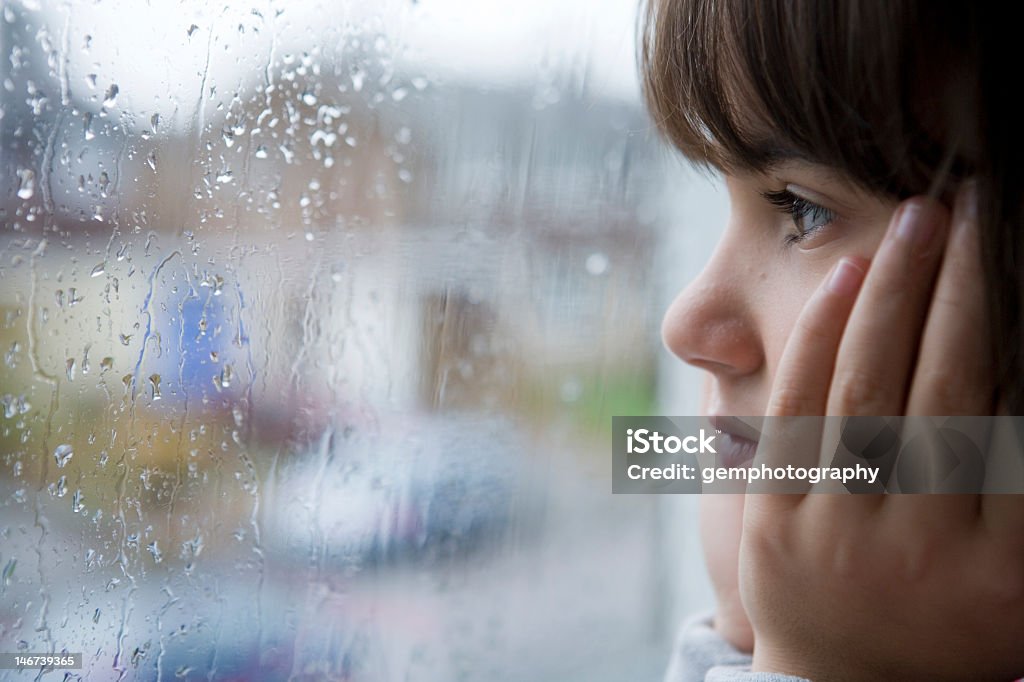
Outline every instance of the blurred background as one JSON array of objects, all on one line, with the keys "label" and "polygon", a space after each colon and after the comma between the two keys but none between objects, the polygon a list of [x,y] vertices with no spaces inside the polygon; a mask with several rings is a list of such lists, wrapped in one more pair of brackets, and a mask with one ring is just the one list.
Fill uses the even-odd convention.
[{"label": "blurred background", "polygon": [[83,652],[84,669],[42,678],[105,680],[659,680],[680,618],[712,603],[696,536],[694,498],[611,495],[610,416],[696,413],[699,377],[662,349],[658,328],[665,307],[709,255],[725,215],[724,191],[690,170],[659,140],[641,105],[635,55],[636,5],[633,0],[498,3],[457,0],[241,3],[10,0],[1,4],[0,58],[0,652]]}]

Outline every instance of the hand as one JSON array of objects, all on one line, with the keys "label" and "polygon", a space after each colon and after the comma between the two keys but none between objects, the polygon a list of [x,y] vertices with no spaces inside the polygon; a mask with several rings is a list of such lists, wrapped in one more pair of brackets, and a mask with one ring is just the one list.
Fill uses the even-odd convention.
[{"label": "hand", "polygon": [[[1024,674],[1024,496],[792,495],[748,495],[744,512],[740,559],[740,589],[755,635],[754,670],[784,672],[821,680],[898,679],[1009,679]],[[994,415],[991,357],[973,197],[968,189],[959,193],[952,220],[944,207],[919,196],[900,205],[869,269],[864,261],[844,258],[806,305],[783,354],[769,400],[768,416],[825,415]]]}]

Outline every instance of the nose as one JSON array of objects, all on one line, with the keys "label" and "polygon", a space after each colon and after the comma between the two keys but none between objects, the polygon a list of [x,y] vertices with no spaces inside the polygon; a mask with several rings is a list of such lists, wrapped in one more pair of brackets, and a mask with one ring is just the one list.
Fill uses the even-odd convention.
[{"label": "nose", "polygon": [[730,254],[738,253],[725,238],[718,246],[713,256],[699,276],[676,297],[664,316],[661,332],[664,345],[683,361],[712,373],[720,380],[739,378],[756,372],[764,365],[764,349],[754,310],[751,285],[761,279],[755,263],[744,263]]}]

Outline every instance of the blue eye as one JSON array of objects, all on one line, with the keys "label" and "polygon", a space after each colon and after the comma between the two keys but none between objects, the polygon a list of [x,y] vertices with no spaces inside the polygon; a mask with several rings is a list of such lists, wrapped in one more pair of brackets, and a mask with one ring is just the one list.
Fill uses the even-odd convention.
[{"label": "blue eye", "polygon": [[762,192],[762,195],[768,202],[781,211],[791,216],[797,233],[788,235],[785,240],[787,244],[800,242],[834,221],[836,217],[832,211],[798,196],[787,190]]}]

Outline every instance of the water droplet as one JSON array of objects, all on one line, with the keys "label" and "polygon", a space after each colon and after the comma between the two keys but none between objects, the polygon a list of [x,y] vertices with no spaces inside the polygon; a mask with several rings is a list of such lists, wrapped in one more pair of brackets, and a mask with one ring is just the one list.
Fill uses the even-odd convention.
[{"label": "water droplet", "polygon": [[95,135],[92,129],[93,115],[91,112],[87,112],[84,116],[83,128],[85,141],[88,141],[94,139]]},{"label": "water droplet", "polygon": [[67,444],[60,444],[55,448],[54,455],[58,468],[63,468],[73,456],[73,450],[71,445]]},{"label": "water droplet", "polygon": [[233,371],[230,364],[225,364],[221,372],[213,377],[213,383],[220,391],[230,387],[233,375]]},{"label": "water droplet", "polygon": [[352,69],[351,74],[351,79],[354,91],[358,92],[362,89],[366,76],[366,72],[361,68],[357,66]]},{"label": "water droplet", "polygon": [[304,103],[309,106],[315,106],[317,103],[317,97],[311,92],[308,91],[303,94],[301,98]]},{"label": "water droplet", "polygon": [[160,122],[160,118],[159,114],[153,114],[150,120],[153,133],[156,134],[158,131]]},{"label": "water droplet", "polygon": [[51,484],[48,488],[51,494],[59,498],[65,497],[67,490],[67,485],[66,476],[61,475],[56,484]]},{"label": "water droplet", "polygon": [[5,364],[10,368],[15,368],[17,363],[17,356],[20,350],[20,344],[16,341],[14,341],[4,357]]},{"label": "water droplet", "polygon": [[575,378],[570,378],[563,382],[560,388],[560,396],[563,402],[569,403],[576,402],[582,396],[583,388],[579,380]]},{"label": "water droplet", "polygon": [[106,371],[112,369],[114,361],[112,357],[106,355],[101,361],[100,367],[102,371]]},{"label": "water droplet", "polygon": [[93,615],[92,620],[94,623],[98,623],[100,619],[101,615],[101,610],[98,608],[96,608]]},{"label": "water droplet", "polygon": [[105,263],[101,262],[92,268],[90,275],[90,277],[97,277],[104,274],[105,270]]},{"label": "water droplet", "polygon": [[119,339],[123,346],[127,346],[129,345],[133,335],[121,333],[119,335]]},{"label": "water droplet", "polygon": [[157,154],[156,150],[152,150],[147,156],[146,161],[147,164],[154,172],[157,171]]},{"label": "water droplet", "polygon": [[589,255],[586,260],[586,268],[588,273],[595,276],[602,275],[608,270],[609,260],[606,254],[600,252],[596,252]]},{"label": "water droplet", "polygon": [[22,199],[30,199],[34,194],[34,185],[35,173],[30,169],[18,169],[17,173],[19,180],[19,188],[17,192],[17,196]]},{"label": "water droplet", "polygon": [[255,157],[259,159],[266,159],[268,156],[267,148],[263,145],[259,145],[255,152]]},{"label": "water droplet", "polygon": [[72,509],[73,513],[80,513],[84,510],[83,499],[83,495],[81,490],[77,489],[73,496],[72,505]]},{"label": "water droplet", "polygon": [[16,568],[17,560],[12,558],[8,561],[3,570],[2,574],[0,574],[0,578],[2,578],[2,582],[5,587],[10,585]]},{"label": "water droplet", "polygon": [[392,93],[392,98],[395,102],[399,102],[405,99],[408,94],[408,90],[406,88],[400,87],[395,89]]},{"label": "water droplet", "polygon": [[195,31],[199,28],[196,24],[191,24],[189,28],[187,30],[187,37],[191,37]]},{"label": "water droplet", "polygon": [[105,107],[113,107],[116,103],[116,99],[119,93],[119,88],[117,84],[111,84],[106,93],[103,105]]},{"label": "water droplet", "polygon": [[228,184],[233,182],[233,172],[229,170],[223,170],[216,176],[216,180],[218,184]]},{"label": "water droplet", "polygon": [[152,400],[156,401],[161,399],[160,384],[161,380],[161,376],[155,373],[149,377],[152,389]]},{"label": "water droplet", "polygon": [[66,361],[66,374],[69,381],[74,381],[76,367],[76,363],[74,358],[68,358]]},{"label": "water droplet", "polygon": [[159,549],[157,541],[153,541],[147,545],[147,549],[153,557],[156,563],[160,563],[162,560],[162,554]]}]

